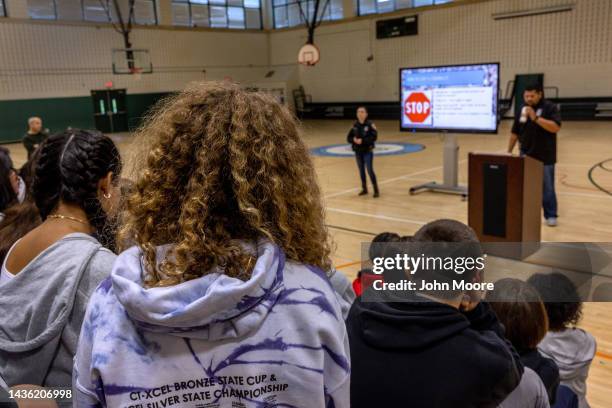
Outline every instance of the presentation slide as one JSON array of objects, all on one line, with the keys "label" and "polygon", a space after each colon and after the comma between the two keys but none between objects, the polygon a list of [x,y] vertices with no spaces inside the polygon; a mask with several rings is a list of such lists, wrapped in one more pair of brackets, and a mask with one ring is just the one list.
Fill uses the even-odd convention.
[{"label": "presentation slide", "polygon": [[401,125],[401,130],[419,130],[497,133],[497,114],[499,79],[499,63],[455,66],[407,68],[400,69]]}]

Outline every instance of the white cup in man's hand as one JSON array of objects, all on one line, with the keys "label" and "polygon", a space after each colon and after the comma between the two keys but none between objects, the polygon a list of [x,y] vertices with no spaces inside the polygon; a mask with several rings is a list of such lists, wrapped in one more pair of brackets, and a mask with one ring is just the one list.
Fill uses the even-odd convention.
[{"label": "white cup in man's hand", "polygon": [[528,115],[528,111],[529,107],[527,106],[523,106],[521,113],[520,119],[520,123],[526,123],[527,121]]}]

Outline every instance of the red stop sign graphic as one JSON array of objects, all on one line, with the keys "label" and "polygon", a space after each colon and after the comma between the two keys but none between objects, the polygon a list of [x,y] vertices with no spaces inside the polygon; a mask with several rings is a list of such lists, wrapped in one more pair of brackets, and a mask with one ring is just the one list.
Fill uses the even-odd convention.
[{"label": "red stop sign graphic", "polygon": [[405,102],[404,110],[405,114],[411,122],[416,123],[421,123],[425,121],[429,116],[431,112],[431,102],[424,93],[420,92],[416,92],[409,95]]}]

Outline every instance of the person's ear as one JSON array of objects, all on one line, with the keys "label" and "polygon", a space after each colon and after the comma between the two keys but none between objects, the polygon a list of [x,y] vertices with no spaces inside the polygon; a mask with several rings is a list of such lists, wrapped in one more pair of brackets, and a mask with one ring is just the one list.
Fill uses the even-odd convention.
[{"label": "person's ear", "polygon": [[108,172],[106,176],[99,180],[98,185],[98,198],[100,201],[103,210],[108,213],[113,209],[113,204],[117,198],[112,196],[117,194],[115,194],[115,190],[113,184],[113,172]]},{"label": "person's ear", "polygon": [[98,185],[98,195],[103,197],[109,200],[112,196],[112,188],[113,174],[112,172],[108,172],[106,176],[99,180]]}]

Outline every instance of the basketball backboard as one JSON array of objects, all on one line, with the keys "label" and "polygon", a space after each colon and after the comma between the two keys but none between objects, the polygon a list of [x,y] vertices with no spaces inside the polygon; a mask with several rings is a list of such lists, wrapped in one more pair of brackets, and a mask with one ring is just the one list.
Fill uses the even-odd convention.
[{"label": "basketball backboard", "polygon": [[148,49],[113,49],[112,54],[113,74],[120,75],[139,74],[149,74],[153,73],[153,66],[151,60],[150,54]]}]

